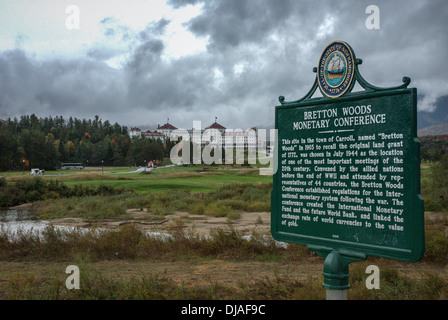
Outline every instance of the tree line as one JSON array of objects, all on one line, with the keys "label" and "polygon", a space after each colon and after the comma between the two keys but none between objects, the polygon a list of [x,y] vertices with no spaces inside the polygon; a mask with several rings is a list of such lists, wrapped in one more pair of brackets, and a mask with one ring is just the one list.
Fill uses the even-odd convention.
[{"label": "tree line", "polygon": [[79,119],[71,117],[65,120],[62,116],[48,117],[39,117],[32,114],[19,116],[20,118],[9,119],[0,123],[0,170],[4,171],[11,170],[23,170],[31,168],[38,168],[48,170],[53,170],[57,168],[64,162],[78,162],[86,166],[112,165],[117,166],[142,166],[145,161],[156,160],[162,161],[164,157],[169,156],[169,152],[174,143],[170,142],[165,143],[158,139],[135,138],[131,139],[128,132],[128,128],[117,123],[112,124],[109,120],[103,121],[98,115],[91,119]]},{"label": "tree line", "polygon": [[448,157],[448,133],[443,135],[434,135],[419,137],[421,145],[420,150],[420,155],[422,160],[436,161],[440,161]]}]

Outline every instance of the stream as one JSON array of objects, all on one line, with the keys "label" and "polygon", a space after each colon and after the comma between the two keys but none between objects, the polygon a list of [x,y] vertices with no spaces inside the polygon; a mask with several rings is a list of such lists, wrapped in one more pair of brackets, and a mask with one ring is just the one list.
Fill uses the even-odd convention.
[{"label": "stream", "polygon": [[[30,233],[40,235],[45,228],[51,225],[51,220],[36,220],[33,214],[26,209],[21,209],[8,208],[4,209],[0,209],[0,234],[8,233],[8,239],[12,241],[20,239],[20,234],[28,234]],[[147,235],[153,237],[165,240],[172,238],[171,234],[149,231],[148,230]],[[89,231],[89,228],[52,225],[57,229],[64,231],[71,231],[75,230],[80,231]],[[286,243],[275,241],[278,246],[286,248]],[[249,240],[252,236],[248,235],[249,236],[242,236],[243,239]]]},{"label": "stream", "polygon": [[[25,209],[14,209],[11,208],[7,209],[0,209],[0,234],[7,233],[10,235],[8,239],[13,240],[18,238],[18,234],[31,233],[38,235],[47,227],[51,225],[51,220],[36,220],[33,214]],[[57,229],[65,231],[71,231],[75,230],[82,231],[88,231],[90,228],[53,225]],[[158,232],[147,232],[148,235],[154,237],[159,237],[163,239],[171,238],[171,235]],[[96,230],[104,230],[100,228]]]},{"label": "stream", "polygon": [[[26,233],[30,232],[41,233],[46,227],[50,225],[50,221],[40,220],[35,220],[33,215],[29,211],[25,209],[8,209],[0,209],[0,232],[9,232],[12,236],[17,235],[18,232]],[[72,230],[74,228],[62,226],[54,226],[57,228],[68,230]]]}]

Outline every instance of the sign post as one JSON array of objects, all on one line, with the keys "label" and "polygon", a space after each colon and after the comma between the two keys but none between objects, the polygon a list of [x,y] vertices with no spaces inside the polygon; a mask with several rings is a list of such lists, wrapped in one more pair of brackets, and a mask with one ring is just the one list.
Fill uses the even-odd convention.
[{"label": "sign post", "polygon": [[[304,244],[324,259],[324,285],[328,299],[345,299],[349,283],[348,267],[351,262],[365,260],[369,255],[406,261],[418,261],[424,254],[424,219],[423,200],[420,194],[420,168],[419,143],[416,132],[417,89],[407,89],[411,79],[404,77],[402,85],[390,88],[379,88],[368,83],[361,75],[358,69],[363,60],[356,58],[353,49],[345,42],[335,40],[325,48],[314,71],[317,76],[311,90],[302,99],[288,102],[281,96],[275,111],[275,127],[278,133],[278,169],[273,178],[273,189],[271,195],[271,234],[277,241]],[[360,92],[351,92],[356,81],[366,90]],[[323,97],[311,98],[318,87]]]}]

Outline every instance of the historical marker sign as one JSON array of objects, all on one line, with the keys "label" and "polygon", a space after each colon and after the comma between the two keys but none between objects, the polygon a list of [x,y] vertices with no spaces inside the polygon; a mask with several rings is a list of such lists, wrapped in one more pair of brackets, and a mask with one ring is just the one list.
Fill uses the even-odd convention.
[{"label": "historical marker sign", "polygon": [[[416,137],[416,89],[407,89],[410,80],[406,77],[402,86],[385,89],[372,86],[360,76],[357,66],[363,62],[356,58],[353,51],[348,44],[338,41],[330,44],[324,51],[319,61],[315,83],[309,94],[299,101],[287,102],[280,96],[281,105],[275,108],[275,125],[278,132],[278,169],[274,177],[274,185],[272,193],[272,235],[276,240],[357,253],[409,261],[420,260],[424,251],[424,226],[423,201],[420,195],[420,173],[419,142]],[[365,88],[364,92],[350,93],[356,80]],[[318,87],[324,98],[310,98]]]}]

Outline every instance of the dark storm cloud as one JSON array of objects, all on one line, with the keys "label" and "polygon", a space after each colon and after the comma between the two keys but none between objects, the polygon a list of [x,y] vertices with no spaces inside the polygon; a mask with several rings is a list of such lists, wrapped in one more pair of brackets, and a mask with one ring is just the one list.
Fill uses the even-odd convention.
[{"label": "dark storm cloud", "polygon": [[[152,53],[148,55],[135,55],[133,59],[129,64],[127,68],[129,88],[128,97],[129,104],[137,106],[144,107],[151,112],[159,112],[163,110],[171,109],[170,112],[190,110],[198,105],[202,105],[204,99],[210,102],[210,96],[213,96],[210,87],[206,84],[212,82],[212,74],[208,67],[207,57],[200,55],[191,56],[178,59],[169,63],[158,60],[155,64],[155,58]],[[155,65],[150,65],[142,70],[141,65],[148,63]]]},{"label": "dark storm cloud", "polygon": [[[149,23],[145,29],[138,33],[131,34],[130,28],[122,25],[112,17],[103,19],[100,23],[106,27],[104,33],[110,37],[115,37],[127,46],[127,50],[123,52],[123,46],[118,46],[111,42],[98,43],[88,49],[85,57],[63,59],[59,58],[48,58],[41,61],[19,49],[8,51],[0,52],[0,119],[34,113],[39,116],[59,115],[83,117],[92,117],[98,114],[112,121],[120,121],[126,125],[131,124],[137,119],[141,118],[141,114],[148,111],[138,110],[138,106],[131,101],[127,102],[128,91],[133,92],[135,84],[142,73],[145,78],[147,73],[157,64],[164,47],[164,43],[156,37],[164,33],[169,20],[163,19],[153,23]],[[128,78],[125,71],[110,67],[104,61],[130,51],[132,55],[125,69],[133,76]]]},{"label": "dark storm cloud", "polygon": [[100,21],[100,24],[103,29],[103,33],[106,37],[107,38],[113,38],[118,39],[122,41],[127,41],[131,39],[132,37],[132,33],[131,29],[127,26],[122,24],[119,20],[114,17],[107,17]]},{"label": "dark storm cloud", "polygon": [[[241,52],[247,50],[248,55],[258,50],[258,55],[252,55],[255,61],[264,61],[263,66],[253,72],[256,79],[271,78],[271,84],[264,82],[263,92],[277,92],[295,98],[306,93],[312,81],[308,75],[310,69],[315,66],[322,50],[329,42],[336,40],[344,40],[351,44],[355,51],[365,62],[360,68],[368,80],[379,86],[394,86],[400,84],[403,75],[411,76],[413,85],[420,87],[420,92],[425,98],[420,100],[419,109],[431,109],[437,98],[448,93],[448,88],[444,79],[447,69],[441,61],[446,60],[448,41],[446,36],[448,8],[445,0],[433,1],[403,1],[367,3],[358,1],[348,2],[321,1],[317,2],[277,1],[256,1],[258,2],[220,0],[222,1],[204,1],[202,14],[190,21],[188,25],[190,30],[198,36],[209,37],[209,50],[216,54],[222,50],[228,57],[227,61],[237,62]],[[377,4],[380,15],[380,30],[369,30],[365,24],[368,15],[366,9],[369,4]],[[272,77],[273,72],[284,76]],[[301,90],[293,89],[292,82]],[[229,85],[234,79],[229,78]],[[176,0],[172,2],[180,6]]]},{"label": "dark storm cloud", "polygon": [[62,114],[83,117],[88,117],[98,114],[111,114],[119,112],[123,104],[123,92],[120,74],[103,63],[88,59],[75,59],[67,60],[57,59],[42,61],[38,61],[19,50],[2,52],[0,56],[0,114],[0,118],[5,118],[34,113],[41,116],[56,115]]},{"label": "dark storm cloud", "polygon": [[[188,116],[201,118],[201,114],[219,114],[221,120],[229,126],[241,127],[261,124],[265,125],[272,124],[273,106],[278,103],[277,98],[280,94],[298,95],[301,84],[310,86],[313,78],[312,70],[313,64],[303,63],[310,52],[303,52],[297,42],[311,40],[324,21],[317,17],[326,16],[320,11],[321,5],[298,6],[295,1],[261,1],[256,4],[244,1],[206,1],[201,14],[186,24],[195,35],[209,39],[208,51],[197,56],[198,59],[182,58],[170,65],[174,70],[166,65],[151,71],[151,78],[142,79],[138,84],[143,88],[148,88],[147,95],[157,92],[162,93],[164,108],[180,109],[184,106],[192,108]],[[166,84],[162,85],[152,84],[159,79],[166,79]],[[186,2],[180,3],[170,2],[176,6],[180,6]],[[185,86],[192,90],[184,90]]]},{"label": "dark storm cloud", "polygon": [[[438,99],[448,93],[445,77],[448,71],[445,63],[448,41],[446,36],[448,9],[444,0],[422,1],[367,2],[356,1],[344,2],[324,1],[262,0],[258,1],[220,0],[213,1],[197,0],[184,1],[172,0],[168,3],[175,8],[202,3],[202,13],[184,24],[193,34],[207,40],[207,50],[177,58],[166,57],[167,46],[164,37],[170,21],[165,19],[150,23],[142,30],[135,32],[110,16],[101,21],[106,39],[118,39],[127,45],[127,59],[122,70],[113,69],[102,62],[124,52],[106,42],[90,48],[86,57],[74,60],[50,60],[38,62],[18,49],[0,54],[0,82],[6,84],[0,88],[0,118],[13,113],[27,113],[40,109],[55,113],[66,108],[76,109],[79,114],[104,114],[104,118],[126,121],[126,125],[155,124],[164,122],[168,116],[175,125],[190,128],[193,120],[218,119],[224,126],[245,129],[251,126],[273,126],[274,106],[278,104],[278,95],[284,95],[288,101],[300,98],[308,92],[316,76],[311,69],[317,65],[321,52],[328,43],[335,40],[346,40],[364,62],[360,67],[363,77],[376,86],[398,86],[403,76],[409,76],[424,98],[419,101],[419,108],[430,109]],[[380,30],[366,29],[366,6],[376,4],[380,10]]]},{"label": "dark storm cloud", "polygon": [[107,60],[112,58],[118,55],[119,54],[123,53],[123,51],[116,48],[111,48],[107,46],[98,46],[100,47],[95,47],[88,50],[87,55],[88,57],[99,60]]},{"label": "dark storm cloud", "polygon": [[219,50],[235,47],[242,43],[258,43],[264,39],[284,17],[291,9],[291,5],[289,1],[268,2],[264,1],[255,5],[248,1],[229,0],[231,1],[211,1],[206,2],[204,6],[204,13],[190,21],[189,28],[193,33],[199,36],[211,36],[210,46]]},{"label": "dark storm cloud", "polygon": [[164,34],[168,25],[169,25],[170,21],[164,18],[161,19],[153,23],[149,23],[144,30],[139,33],[139,39],[143,41],[147,41],[151,38],[155,36],[160,36]]},{"label": "dark storm cloud", "polygon": [[145,42],[137,47],[131,59],[128,63],[129,68],[135,76],[137,76],[143,73],[146,75],[159,64],[160,60],[161,53],[163,52],[164,46],[163,41],[158,39],[154,39]]},{"label": "dark storm cloud", "polygon": [[[202,14],[191,20],[188,24],[189,29],[198,36],[206,37],[210,36],[209,47],[219,50],[230,49],[241,44],[253,43],[260,45],[266,38],[274,33],[282,32],[293,33],[299,32],[304,36],[313,36],[316,28],[320,25],[325,14],[329,12],[337,16],[342,5],[332,3],[318,2],[300,2],[292,0],[281,0],[277,1],[263,0],[253,2],[249,1],[227,0],[225,1],[204,1]],[[181,5],[177,1],[173,1],[177,5]]]},{"label": "dark storm cloud", "polygon": [[196,4],[204,2],[204,0],[168,0],[167,3],[172,7],[176,9],[187,6],[188,5],[196,5]]}]

